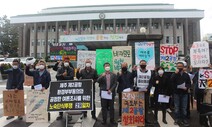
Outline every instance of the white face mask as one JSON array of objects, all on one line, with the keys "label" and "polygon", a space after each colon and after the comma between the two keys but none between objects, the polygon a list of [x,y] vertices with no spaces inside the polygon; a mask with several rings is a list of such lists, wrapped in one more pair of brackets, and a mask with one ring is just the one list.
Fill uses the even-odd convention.
[{"label": "white face mask", "polygon": [[107,71],[110,71],[110,67],[105,67],[106,72]]},{"label": "white face mask", "polygon": [[91,63],[86,63],[85,65],[86,67],[90,67],[91,65]]},{"label": "white face mask", "polygon": [[163,70],[159,70],[158,73],[159,75],[163,75],[164,73],[164,71]]},{"label": "white face mask", "polygon": [[13,69],[17,69],[19,67],[17,65],[13,65],[12,67]]},{"label": "white face mask", "polygon": [[39,69],[43,70],[45,67],[44,65],[39,65]]},{"label": "white face mask", "polygon": [[68,61],[67,63],[66,61],[64,64],[65,67],[68,67],[69,65]]},{"label": "white face mask", "polygon": [[40,66],[38,65],[34,67],[36,68],[34,69],[40,69]]}]

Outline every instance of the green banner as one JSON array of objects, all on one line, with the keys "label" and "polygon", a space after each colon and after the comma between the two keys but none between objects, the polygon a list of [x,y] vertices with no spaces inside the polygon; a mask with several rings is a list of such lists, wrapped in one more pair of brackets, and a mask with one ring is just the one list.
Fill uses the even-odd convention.
[{"label": "green banner", "polygon": [[105,71],[103,66],[105,62],[106,62],[110,63],[110,67],[111,69],[109,70],[113,71],[113,67],[112,60],[113,60],[112,55],[112,49],[97,49],[96,52],[96,66],[97,72],[99,75],[103,73]]}]

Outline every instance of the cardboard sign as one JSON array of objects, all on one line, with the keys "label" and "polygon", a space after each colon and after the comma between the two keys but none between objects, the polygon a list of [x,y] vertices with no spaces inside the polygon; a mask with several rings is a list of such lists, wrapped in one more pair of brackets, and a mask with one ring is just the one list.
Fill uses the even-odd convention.
[{"label": "cardboard sign", "polygon": [[27,95],[27,105],[26,118],[26,122],[48,122],[48,114],[47,110],[48,94],[48,90],[43,91],[31,90],[30,90]]},{"label": "cardboard sign", "polygon": [[25,74],[24,85],[29,86],[33,86],[34,84],[34,80],[32,76],[29,76]]},{"label": "cardboard sign", "polygon": [[212,69],[201,69],[199,70],[198,85],[199,89],[212,89]]},{"label": "cardboard sign", "polygon": [[131,71],[132,69],[132,50],[131,46],[114,46],[112,47],[113,59],[113,71],[116,75],[118,71],[119,72],[121,68],[121,64],[124,62],[126,62],[128,65],[128,70]]},{"label": "cardboard sign", "polygon": [[155,66],[155,55],[154,42],[136,42],[135,45],[135,61],[136,65],[139,65],[140,60],[145,60],[147,63],[147,69],[150,70],[154,70]]},{"label": "cardboard sign", "polygon": [[51,82],[50,88],[50,92],[48,101],[48,105],[47,110],[51,112],[52,111],[82,111],[93,110],[93,87],[92,80],[71,80],[67,81],[63,81]]},{"label": "cardboard sign", "polygon": [[162,66],[165,70],[167,72],[175,72],[176,70],[176,63],[178,59],[178,53],[179,49],[177,44],[172,44],[174,45],[168,44],[161,44],[160,47],[160,66]]},{"label": "cardboard sign", "polygon": [[145,126],[145,102],[144,93],[142,92],[123,92],[122,95],[122,126]]},{"label": "cardboard sign", "polygon": [[108,62],[109,64],[110,62],[110,71],[113,71],[113,66],[112,62],[113,64],[112,59],[113,61],[112,56],[112,50],[110,49],[97,49],[96,52],[96,68],[98,75],[103,74],[101,73],[105,72],[104,67],[104,63]]},{"label": "cardboard sign", "polygon": [[88,58],[92,63],[91,67],[95,69],[96,68],[95,64],[96,66],[96,52],[94,51],[78,51],[77,58],[77,68],[84,69],[85,67],[85,62]]},{"label": "cardboard sign", "polygon": [[25,115],[24,102],[24,92],[23,90],[19,90],[19,91],[15,93],[15,91],[13,90],[6,90],[4,91],[3,92],[3,104],[4,112],[4,116],[23,116]]},{"label": "cardboard sign", "polygon": [[204,41],[202,42],[194,42],[190,50],[190,58],[191,66],[194,67],[208,67],[208,66],[210,63],[209,46],[208,42],[204,42]]}]

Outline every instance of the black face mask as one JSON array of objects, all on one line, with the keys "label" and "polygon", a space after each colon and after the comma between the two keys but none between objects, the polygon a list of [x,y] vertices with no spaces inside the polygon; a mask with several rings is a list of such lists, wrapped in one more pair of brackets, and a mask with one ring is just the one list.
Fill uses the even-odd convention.
[{"label": "black face mask", "polygon": [[180,72],[183,71],[183,68],[178,68],[178,69]]},{"label": "black face mask", "polygon": [[125,72],[127,71],[127,67],[122,67],[122,71]]},{"label": "black face mask", "polygon": [[146,67],[146,65],[140,65],[141,69],[145,69]]}]

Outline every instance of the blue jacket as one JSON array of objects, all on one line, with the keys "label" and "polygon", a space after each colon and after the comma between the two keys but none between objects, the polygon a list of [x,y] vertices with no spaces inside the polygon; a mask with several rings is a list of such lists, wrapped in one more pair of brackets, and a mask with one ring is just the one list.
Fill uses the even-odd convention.
[{"label": "blue jacket", "polygon": [[[47,89],[48,89],[51,79],[50,73],[45,69],[42,75],[40,77],[39,71],[38,70],[30,71],[28,66],[26,66],[26,72],[25,73],[29,76],[33,76],[34,81],[34,85],[36,85],[41,84],[43,88],[44,86],[46,90]],[[32,86],[32,89],[34,89],[34,86]]]},{"label": "blue jacket", "polygon": [[[23,71],[19,68],[16,70],[13,69],[3,70],[3,68],[1,68],[1,73],[4,74],[8,74],[8,77],[6,89],[13,89],[17,88],[19,90],[23,90],[24,76],[24,75]],[[16,79],[16,81],[14,81],[15,79],[13,75],[17,76]],[[13,74],[14,73],[16,74]]]}]

